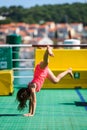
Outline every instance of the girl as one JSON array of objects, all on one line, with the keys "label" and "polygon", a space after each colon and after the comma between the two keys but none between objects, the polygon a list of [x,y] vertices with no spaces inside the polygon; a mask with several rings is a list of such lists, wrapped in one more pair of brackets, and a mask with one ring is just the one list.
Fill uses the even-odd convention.
[{"label": "girl", "polygon": [[50,47],[48,45],[44,55],[43,60],[43,61],[38,64],[37,65],[35,69],[34,76],[33,80],[29,83],[27,88],[21,88],[17,93],[17,99],[19,102],[18,109],[21,110],[26,106],[26,101],[29,100],[30,100],[29,103],[29,111],[26,115],[25,113],[24,116],[34,116],[36,107],[36,92],[39,92],[46,78],[48,78],[51,82],[56,83],[58,83],[61,79],[62,78],[66,75],[69,74],[73,77],[72,69],[70,68],[67,70],[63,72],[56,76],[52,73],[52,72],[48,67],[48,56],[52,56],[53,57],[54,55]]}]

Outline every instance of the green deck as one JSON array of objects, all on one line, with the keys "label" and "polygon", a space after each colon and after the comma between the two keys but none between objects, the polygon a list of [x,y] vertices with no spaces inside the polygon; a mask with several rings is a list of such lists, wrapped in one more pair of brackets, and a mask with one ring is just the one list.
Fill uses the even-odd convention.
[{"label": "green deck", "polygon": [[21,112],[18,111],[17,108],[16,94],[18,90],[18,88],[15,88],[14,94],[11,96],[0,96],[0,130],[87,130],[87,102],[86,104],[87,98],[87,90],[85,89],[76,89],[78,90],[72,89],[62,89],[50,90],[42,90],[38,93],[37,94],[37,104],[36,113],[34,117],[26,117],[22,116],[22,114],[27,113],[28,108]]}]

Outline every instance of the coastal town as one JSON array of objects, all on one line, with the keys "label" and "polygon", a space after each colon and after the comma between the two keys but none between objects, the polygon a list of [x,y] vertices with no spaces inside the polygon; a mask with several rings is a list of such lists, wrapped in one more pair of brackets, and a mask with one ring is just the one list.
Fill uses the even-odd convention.
[{"label": "coastal town", "polygon": [[83,26],[83,23],[70,23],[72,24],[64,23],[56,23],[52,21],[53,22],[48,22],[41,24],[33,24],[19,23],[2,24],[0,26],[0,44],[7,44],[6,41],[6,36],[13,34],[16,34],[21,36],[22,38],[22,43],[25,44],[48,44],[46,43],[51,44],[61,44],[59,43],[64,41],[64,40],[69,38],[68,35],[68,31],[70,31],[73,39],[78,39],[82,42],[80,43],[86,43],[87,37],[87,26]]}]

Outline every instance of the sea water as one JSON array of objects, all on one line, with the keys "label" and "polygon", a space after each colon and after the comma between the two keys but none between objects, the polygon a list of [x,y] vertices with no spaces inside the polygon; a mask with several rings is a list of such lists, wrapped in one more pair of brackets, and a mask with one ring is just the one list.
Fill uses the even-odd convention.
[{"label": "sea water", "polygon": [[[19,76],[19,78],[14,78],[14,86],[19,87],[23,87],[27,86],[30,81],[32,80],[33,76],[33,70],[18,70],[20,71],[15,71],[14,73],[14,77],[17,76]],[[22,77],[21,78],[21,76],[22,76]],[[26,78],[26,76],[27,76],[27,77]],[[29,77],[28,78],[28,76],[29,76]]]}]

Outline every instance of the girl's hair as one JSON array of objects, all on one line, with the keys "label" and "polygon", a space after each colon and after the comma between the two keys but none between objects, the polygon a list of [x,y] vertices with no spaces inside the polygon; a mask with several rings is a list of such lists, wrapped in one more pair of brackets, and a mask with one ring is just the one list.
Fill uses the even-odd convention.
[{"label": "girl's hair", "polygon": [[30,95],[29,94],[27,90],[27,88],[21,88],[17,93],[16,99],[19,101],[18,110],[22,110],[27,106],[26,103],[27,100]]}]

